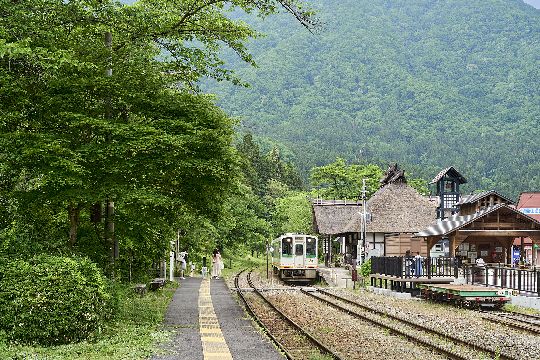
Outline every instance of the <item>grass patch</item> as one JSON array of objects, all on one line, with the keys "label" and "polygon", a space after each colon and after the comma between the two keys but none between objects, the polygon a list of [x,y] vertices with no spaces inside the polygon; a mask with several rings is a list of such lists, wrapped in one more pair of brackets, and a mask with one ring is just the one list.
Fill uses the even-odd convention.
[{"label": "grass patch", "polygon": [[527,314],[532,315],[540,315],[540,311],[536,310],[536,309],[518,306],[518,305],[517,305],[508,304],[504,305],[503,310],[504,310],[512,312]]},{"label": "grass patch", "polygon": [[323,333],[326,334],[330,334],[334,332],[335,330],[334,328],[326,326],[322,327],[321,326],[318,330]]},{"label": "grass patch", "polygon": [[[222,275],[225,277],[235,276],[240,270],[245,269],[257,268],[266,270],[266,256],[262,254],[259,258],[246,255],[243,256],[239,255],[237,256],[226,256],[223,260],[225,267],[222,271]],[[269,260],[269,269],[271,270],[270,258]]]},{"label": "grass patch", "polygon": [[143,298],[133,293],[132,287],[125,285],[116,285],[115,290],[120,300],[118,313],[114,320],[106,324],[105,328],[93,334],[89,340],[73,344],[46,347],[38,346],[28,346],[8,343],[0,332],[0,359],[45,359],[49,360],[72,359],[112,360],[117,359],[142,359],[146,358],[156,351],[157,344],[166,341],[170,338],[171,332],[165,330],[160,327],[169,303],[177,286],[177,283],[169,283],[161,290],[147,293]]}]

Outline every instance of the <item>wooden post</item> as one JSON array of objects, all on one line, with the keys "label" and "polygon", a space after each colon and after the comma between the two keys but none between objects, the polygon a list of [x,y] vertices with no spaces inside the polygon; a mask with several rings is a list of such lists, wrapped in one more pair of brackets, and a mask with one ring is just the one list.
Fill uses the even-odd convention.
[{"label": "wooden post", "polygon": [[538,296],[540,296],[540,271],[538,271],[535,267],[536,277],[536,287],[537,287],[536,291]]},{"label": "wooden post", "polygon": [[523,263],[524,263],[524,245],[524,236],[520,237],[520,264]]},{"label": "wooden post", "polygon": [[512,255],[513,249],[512,242],[506,241],[507,250],[506,253],[507,257],[506,259],[506,263],[510,265],[511,267],[512,263]]},{"label": "wooden post", "polygon": [[536,266],[537,258],[537,250],[535,249],[535,245],[538,243],[540,243],[540,238],[535,236],[531,236],[530,238],[532,243],[532,259],[531,264],[534,266]]},{"label": "wooden post", "polygon": [[455,258],[455,246],[457,234],[457,231],[456,233],[450,236],[449,239],[449,257],[453,258],[454,256]]}]

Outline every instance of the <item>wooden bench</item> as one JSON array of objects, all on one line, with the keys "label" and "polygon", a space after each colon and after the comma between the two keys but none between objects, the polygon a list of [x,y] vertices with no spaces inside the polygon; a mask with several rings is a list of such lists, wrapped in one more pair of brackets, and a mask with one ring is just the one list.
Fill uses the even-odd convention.
[{"label": "wooden bench", "polygon": [[135,293],[139,294],[141,297],[145,295],[147,291],[147,285],[145,284],[136,284],[133,288]]},{"label": "wooden bench", "polygon": [[155,291],[162,288],[165,285],[166,281],[165,279],[161,278],[157,278],[153,280],[152,280],[149,285],[149,289],[152,291]]}]

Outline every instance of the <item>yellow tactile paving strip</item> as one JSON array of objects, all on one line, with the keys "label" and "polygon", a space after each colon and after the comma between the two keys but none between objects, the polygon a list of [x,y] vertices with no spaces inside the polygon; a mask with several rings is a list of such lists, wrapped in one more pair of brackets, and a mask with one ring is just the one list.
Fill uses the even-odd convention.
[{"label": "yellow tactile paving strip", "polygon": [[222,333],[217,317],[214,310],[210,292],[210,280],[206,279],[203,279],[199,291],[199,298],[198,302],[199,314],[199,322],[201,341],[202,341],[203,355],[205,360],[212,360],[217,359],[222,360],[231,360],[233,359],[227,344]]}]

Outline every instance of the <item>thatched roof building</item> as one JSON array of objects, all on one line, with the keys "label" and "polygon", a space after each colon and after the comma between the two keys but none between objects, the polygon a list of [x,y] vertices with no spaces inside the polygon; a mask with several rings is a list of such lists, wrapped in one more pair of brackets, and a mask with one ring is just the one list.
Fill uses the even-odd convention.
[{"label": "thatched roof building", "polygon": [[[420,231],[424,229],[435,221],[436,215],[435,210],[437,205],[435,201],[430,201],[430,199],[421,195],[414,189],[408,185],[403,183],[390,183],[378,190],[367,202],[367,225],[366,232],[371,233],[411,233]],[[345,227],[343,232],[359,232],[361,229],[361,215],[356,212]]]},{"label": "thatched roof building", "polygon": [[362,206],[356,203],[330,202],[312,201],[313,219],[313,226],[315,233],[326,235],[334,235],[346,233],[345,229],[347,225],[354,216],[359,214],[362,210]]}]

